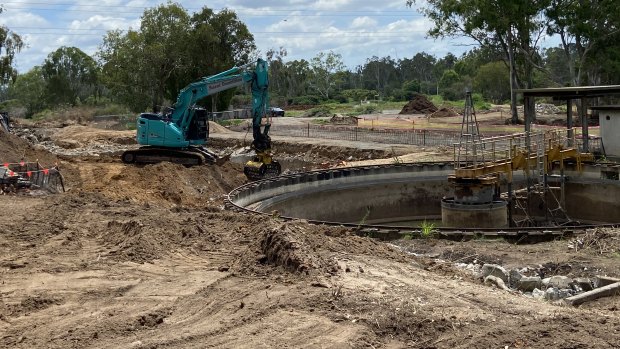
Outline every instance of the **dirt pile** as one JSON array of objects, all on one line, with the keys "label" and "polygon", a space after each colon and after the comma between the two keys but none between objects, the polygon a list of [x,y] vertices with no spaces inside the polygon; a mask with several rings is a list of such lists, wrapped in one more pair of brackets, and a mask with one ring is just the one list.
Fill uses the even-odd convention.
[{"label": "dirt pile", "polygon": [[335,114],[330,120],[330,123],[336,125],[351,125],[355,126],[359,124],[358,123],[359,118],[354,116],[344,116],[339,114]]},{"label": "dirt pile", "polygon": [[430,114],[429,117],[432,118],[452,117],[459,116],[459,113],[458,113],[454,110],[450,108],[444,107],[443,107]]},{"label": "dirt pile", "polygon": [[0,131],[0,161],[5,162],[19,162],[23,160],[30,161],[38,161],[45,165],[52,165],[60,161],[58,158],[45,150],[35,147],[26,140],[10,133]]},{"label": "dirt pile", "polygon": [[438,109],[426,96],[421,94],[417,94],[404,106],[399,114],[427,114],[432,113],[437,111]]},{"label": "dirt pile", "polygon": [[223,203],[223,196],[236,187],[246,182],[241,164],[225,163],[221,166],[199,166],[188,168],[181,165],[164,162],[141,167],[116,163],[79,163],[79,176],[71,179],[76,190],[84,192],[96,192],[112,200],[122,200],[133,203],[153,205],[161,205],[167,207],[182,205],[189,207],[221,207]]}]

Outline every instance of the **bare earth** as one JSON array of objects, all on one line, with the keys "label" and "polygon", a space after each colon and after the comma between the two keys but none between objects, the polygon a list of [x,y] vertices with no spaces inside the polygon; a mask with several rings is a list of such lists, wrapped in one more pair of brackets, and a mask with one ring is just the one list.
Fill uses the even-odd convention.
[{"label": "bare earth", "polygon": [[[124,165],[113,156],[72,155],[56,156],[27,144],[24,140],[0,132],[0,161],[16,161],[23,156],[61,164],[69,192],[46,196],[0,196],[0,348],[488,348],[618,348],[620,341],[620,296],[585,303],[579,309],[489,287],[451,262],[487,261],[514,267],[544,267],[548,275],[591,276],[602,274],[620,277],[620,232],[610,230],[597,247],[576,251],[568,249],[566,240],[524,246],[489,240],[458,242],[427,240],[403,240],[389,244],[358,236],[346,229],[310,225],[302,221],[284,222],[275,217],[266,218],[225,211],[223,195],[244,182],[241,165],[229,163],[221,166],[187,168],[167,163],[140,167]],[[317,141],[313,144],[301,144],[298,156],[319,162],[368,160],[368,153],[391,158],[390,149],[351,150]],[[75,150],[98,143],[124,144],[127,134],[113,131],[104,140],[95,130],[71,128],[55,135]],[[294,140],[279,140],[280,148],[289,156],[295,155]],[[215,143],[226,147],[239,140],[221,136]]]}]

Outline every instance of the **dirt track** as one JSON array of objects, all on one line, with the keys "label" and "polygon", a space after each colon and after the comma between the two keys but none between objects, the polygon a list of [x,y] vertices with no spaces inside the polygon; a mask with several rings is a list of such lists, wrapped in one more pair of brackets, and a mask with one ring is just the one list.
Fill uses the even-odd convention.
[{"label": "dirt track", "polygon": [[[566,241],[514,246],[502,241],[473,241],[462,243],[428,240],[397,241],[400,247],[357,236],[345,229],[314,226],[301,221],[285,223],[274,217],[267,219],[224,211],[222,196],[244,181],[240,166],[186,168],[168,163],[141,167],[125,166],[111,157],[57,157],[29,146],[23,141],[0,133],[2,159],[12,160],[23,155],[51,162],[59,161],[71,190],[65,194],[39,197],[21,196],[0,196],[0,297],[0,348],[203,348],[207,347],[246,348],[296,347],[318,348],[615,348],[620,342],[620,296],[604,299],[572,308],[489,287],[447,261],[474,258],[517,266],[551,263],[570,266],[573,275],[604,273],[619,276],[617,254],[600,254],[595,248],[572,252],[566,249]],[[345,157],[347,153],[327,146],[324,158]],[[415,257],[401,249],[426,255]]]}]

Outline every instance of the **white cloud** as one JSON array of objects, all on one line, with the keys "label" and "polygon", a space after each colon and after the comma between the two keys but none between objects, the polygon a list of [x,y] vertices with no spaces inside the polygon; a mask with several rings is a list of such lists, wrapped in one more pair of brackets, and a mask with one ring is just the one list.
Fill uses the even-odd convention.
[{"label": "white cloud", "polygon": [[363,16],[365,17],[358,17],[353,20],[350,26],[351,29],[365,29],[374,28],[378,23],[378,21],[374,19],[367,16]]},{"label": "white cloud", "polygon": [[[398,58],[411,57],[422,50],[438,55],[443,55],[451,50],[457,55],[470,48],[452,45],[460,41],[436,41],[425,38],[425,33],[430,27],[430,22],[420,15],[415,9],[407,8],[404,0],[386,0],[378,6],[375,0],[292,0],[288,1],[266,0],[260,2],[253,0],[214,0],[208,2],[207,6],[217,11],[223,8],[234,10],[254,35],[258,49],[263,53],[272,48],[285,47],[289,55],[284,59],[310,59],[321,51],[331,50],[341,54],[347,66],[354,67],[374,55],[381,57],[389,55]],[[7,12],[0,14],[0,22],[24,37],[29,46],[16,57],[18,71],[23,72],[35,65],[41,64],[48,54],[63,45],[77,47],[91,55],[95,53],[107,30],[118,29],[138,28],[144,8],[165,4],[167,0],[100,0],[95,3],[90,0],[64,0],[64,1],[27,5],[28,2],[6,5]],[[205,2],[194,0],[178,0],[191,14],[205,6]],[[64,7],[57,4],[69,4]]]}]

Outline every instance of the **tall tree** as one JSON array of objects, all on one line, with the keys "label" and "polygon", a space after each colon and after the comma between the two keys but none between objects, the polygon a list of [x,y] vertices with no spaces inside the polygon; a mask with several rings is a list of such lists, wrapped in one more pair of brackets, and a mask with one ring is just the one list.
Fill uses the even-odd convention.
[{"label": "tall tree", "polygon": [[320,52],[311,60],[310,64],[312,71],[312,88],[315,89],[320,96],[326,99],[330,98],[331,94],[337,87],[340,82],[337,73],[346,69],[342,60],[342,56],[331,51],[328,52]]},{"label": "tall tree", "polygon": [[362,73],[364,75],[365,85],[366,89],[379,91],[382,96],[387,96],[389,92],[389,86],[390,82],[395,82],[397,86],[401,84],[398,74],[397,65],[395,61],[389,56],[381,58],[374,56],[366,60]]},{"label": "tall tree", "polygon": [[88,97],[94,95],[97,83],[98,67],[94,59],[76,47],[67,47],[63,46],[48,55],[43,64],[42,69],[42,75],[46,83],[47,97],[51,103],[75,105],[80,100],[84,100]]},{"label": "tall tree", "polygon": [[571,84],[575,86],[587,83],[584,78],[584,72],[586,71],[588,62],[592,62],[597,72],[599,63],[589,59],[597,50],[604,50],[603,43],[617,41],[620,37],[620,2],[616,0],[552,0],[545,11],[548,20],[547,33],[558,35],[561,40],[561,46],[568,64],[568,70],[571,80]]},{"label": "tall tree", "polygon": [[[463,36],[468,37],[476,41],[483,47],[491,45],[499,45],[502,49],[509,64],[511,87],[511,103],[512,121],[517,123],[518,117],[516,106],[517,102],[515,90],[520,87],[531,88],[533,83],[533,71],[536,66],[535,61],[537,46],[544,28],[544,22],[541,15],[550,0],[426,0],[423,12],[433,21],[435,26],[428,33],[433,37],[444,37]],[[417,0],[406,0],[409,6],[415,4]]]},{"label": "tall tree", "polygon": [[[253,38],[244,24],[238,20],[235,13],[227,10],[215,14],[207,7],[190,17],[186,10],[175,2],[145,10],[139,30],[130,30],[125,34],[118,31],[108,32],[98,53],[103,67],[106,84],[118,99],[137,111],[143,111],[149,106],[156,112],[164,104],[174,102],[180,89],[199,78],[221,72],[234,66],[247,63],[255,49]],[[227,106],[235,91],[231,90],[218,93],[214,99],[219,110]],[[202,105],[211,106],[211,98],[201,101]]]},{"label": "tall tree", "polygon": [[41,67],[36,66],[26,73],[18,75],[14,83],[10,83],[8,91],[9,98],[18,100],[21,106],[25,107],[25,115],[23,116],[29,117],[45,108],[47,100],[45,97],[46,95],[46,86]]},{"label": "tall tree", "polygon": [[[5,26],[0,26],[0,84],[4,85],[11,81],[14,81],[17,76],[17,71],[14,69],[13,64],[16,53],[19,53],[24,46],[24,43],[19,35],[15,33]],[[0,6],[0,14],[4,11]]]}]

